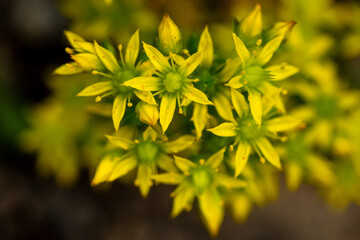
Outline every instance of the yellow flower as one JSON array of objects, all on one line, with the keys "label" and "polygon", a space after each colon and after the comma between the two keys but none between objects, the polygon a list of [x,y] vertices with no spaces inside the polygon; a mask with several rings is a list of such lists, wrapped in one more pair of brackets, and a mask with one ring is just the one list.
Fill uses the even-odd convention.
[{"label": "yellow flower", "polygon": [[139,186],[141,195],[145,198],[153,184],[151,178],[152,175],[157,173],[158,167],[163,170],[171,172],[177,172],[173,159],[168,156],[167,154],[176,153],[188,147],[193,144],[194,137],[190,135],[184,135],[173,141],[166,142],[157,140],[158,136],[156,132],[149,126],[142,135],[142,138],[133,141],[123,136],[129,134],[121,134],[121,136],[111,136],[107,135],[108,140],[116,147],[114,151],[106,155],[100,162],[96,170],[94,177],[92,181],[92,185],[96,185],[102,182],[111,182],[125,175],[137,167],[137,176],[135,181],[135,185]]},{"label": "yellow flower", "polygon": [[195,196],[198,199],[200,212],[204,219],[204,222],[211,235],[215,236],[218,232],[224,216],[224,205],[220,191],[220,188],[227,189],[233,189],[242,188],[246,186],[245,182],[241,180],[232,178],[225,174],[219,172],[218,166],[223,162],[225,149],[224,148],[214,154],[207,160],[202,159],[195,163],[187,159],[181,157],[175,156],[175,165],[184,173],[182,174],[174,172],[159,174],[152,177],[155,181],[166,184],[175,185],[179,185],[170,196],[174,196],[173,207],[171,214],[172,217],[176,217],[185,209],[190,211]]},{"label": "yellow flower", "polygon": [[263,125],[259,126],[252,117],[249,112],[249,107],[243,95],[236,90],[232,89],[231,92],[231,99],[238,116],[235,121],[223,123],[215,127],[207,130],[214,134],[223,137],[235,137],[235,143],[229,147],[231,151],[234,145],[238,145],[237,147],[235,159],[235,177],[239,176],[247,162],[252,149],[259,155],[261,163],[267,160],[274,166],[279,169],[281,169],[281,165],[279,156],[267,137],[284,140],[276,134],[297,127],[301,122],[289,116],[282,116],[274,118],[270,118],[272,106],[270,105],[264,108]]},{"label": "yellow flower", "polygon": [[[248,98],[250,103],[250,107],[252,115],[257,124],[261,125],[262,114],[262,106],[261,97],[264,96],[271,98],[281,92],[281,89],[275,86],[274,83],[285,79],[298,72],[297,68],[285,63],[264,68],[264,65],[269,62],[274,53],[280,45],[284,37],[283,35],[279,35],[265,44],[265,45],[262,49],[256,50],[251,54],[242,40],[233,33],[233,37],[237,54],[242,64],[238,74],[229,81],[226,85],[236,89],[243,88],[248,92]],[[257,45],[261,46],[261,40]]]},{"label": "yellow flower", "polygon": [[155,100],[150,92],[138,90],[123,86],[123,82],[141,75],[145,75],[152,71],[149,67],[149,63],[136,64],[139,51],[139,33],[137,30],[131,37],[125,51],[125,59],[122,54],[122,46],[119,45],[121,60],[119,64],[113,52],[101,46],[94,40],[94,44],[87,42],[79,36],[71,32],[67,31],[65,33],[73,49],[66,50],[72,55],[72,59],[76,62],[66,64],[58,68],[55,73],[65,75],[78,73],[79,68],[80,70],[101,76],[102,81],[98,82],[87,87],[80,92],[77,96],[96,96],[95,102],[100,102],[105,96],[114,96],[112,115],[113,122],[116,132],[125,113],[126,106],[132,107],[131,99],[134,94],[140,99],[146,103],[156,105]]},{"label": "yellow flower", "polygon": [[162,98],[160,106],[160,123],[164,132],[166,131],[173,118],[177,102],[179,109],[179,113],[182,113],[181,102],[184,98],[204,105],[213,104],[208,99],[204,93],[192,86],[192,82],[196,81],[195,79],[189,78],[190,74],[196,69],[201,62],[202,58],[201,52],[198,52],[177,64],[172,57],[171,65],[166,58],[157,49],[143,42],[143,44],[146,54],[156,69],[154,76],[145,76],[137,77],[125,82],[124,85],[143,91],[156,91],[156,94],[160,94]]}]

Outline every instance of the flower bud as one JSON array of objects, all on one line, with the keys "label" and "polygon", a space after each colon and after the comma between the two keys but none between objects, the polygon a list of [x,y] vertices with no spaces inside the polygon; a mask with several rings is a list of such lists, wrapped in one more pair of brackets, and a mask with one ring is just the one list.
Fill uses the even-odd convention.
[{"label": "flower bud", "polygon": [[156,125],[157,122],[159,118],[159,112],[157,106],[155,105],[148,104],[144,102],[141,101],[137,104],[137,108],[136,106],[139,115],[139,119],[140,121],[153,126]]},{"label": "flower bud", "polygon": [[168,14],[164,14],[162,21],[159,26],[158,30],[159,36],[160,48],[163,53],[168,54],[171,52],[174,53],[178,53],[181,49],[182,46],[181,41],[181,34],[179,29],[175,23],[172,20]]},{"label": "flower bud", "polygon": [[245,36],[249,37],[253,37],[261,34],[262,30],[262,16],[261,7],[258,3],[253,10],[243,19],[240,26],[240,30]]}]

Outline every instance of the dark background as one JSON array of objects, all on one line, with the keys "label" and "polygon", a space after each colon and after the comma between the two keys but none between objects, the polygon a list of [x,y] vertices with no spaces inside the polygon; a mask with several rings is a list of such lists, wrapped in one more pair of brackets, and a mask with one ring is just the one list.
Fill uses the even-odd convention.
[{"label": "dark background", "polygon": [[[136,188],[115,182],[107,192],[91,188],[88,172],[84,170],[79,181],[75,186],[66,189],[58,188],[53,180],[38,177],[34,169],[35,155],[24,154],[17,147],[16,133],[27,125],[22,115],[26,108],[40,102],[51,93],[45,84],[45,80],[55,67],[67,61],[67,56],[64,52],[64,39],[62,30],[67,28],[69,22],[58,12],[55,0],[18,0],[10,1],[0,0],[0,154],[0,240],[15,239],[139,239],[210,239],[195,210],[190,213],[184,213],[174,220],[169,218],[172,200],[168,196],[173,188],[164,186],[152,189],[147,199],[142,199]],[[360,239],[360,208],[352,205],[345,211],[340,213],[330,209],[322,200],[315,190],[304,184],[297,193],[288,193],[282,180],[279,200],[262,208],[255,208],[246,223],[238,225],[227,215],[217,239],[325,239],[329,240],[344,239]]]}]

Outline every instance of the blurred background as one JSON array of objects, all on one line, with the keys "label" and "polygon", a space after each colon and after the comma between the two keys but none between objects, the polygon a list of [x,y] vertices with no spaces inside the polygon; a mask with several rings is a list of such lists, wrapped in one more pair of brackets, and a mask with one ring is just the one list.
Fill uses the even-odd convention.
[{"label": "blurred background", "polygon": [[[99,159],[96,157],[103,143],[103,129],[107,129],[104,119],[81,114],[77,110],[87,102],[83,99],[74,99],[75,94],[86,85],[75,77],[59,77],[52,74],[56,67],[68,61],[64,48],[68,45],[63,34],[63,29],[69,29],[79,34],[89,41],[109,39],[116,43],[126,43],[131,33],[140,27],[142,39],[151,39],[156,32],[163,13],[167,12],[187,36],[191,32],[200,32],[207,23],[215,33],[213,37],[224,51],[232,51],[221,45],[222,29],[230,26],[234,16],[242,16],[249,12],[258,1],[262,6],[265,21],[269,26],[276,21],[295,20],[308,41],[313,36],[323,35],[330,36],[320,46],[332,41],[319,58],[325,55],[333,61],[341,79],[346,79],[346,86],[350,89],[358,89],[360,85],[360,8],[356,1],[304,0],[285,1],[277,0],[268,1],[234,0],[135,0],[131,1],[75,0],[0,0],[0,192],[0,239],[192,239],[210,239],[195,211],[184,213],[175,219],[169,219],[172,201],[169,195],[173,188],[164,186],[152,189],[147,199],[142,199],[137,189],[132,186],[116,182],[110,186],[91,188],[90,182],[94,167]],[[237,224],[227,215],[217,239],[360,239],[360,208],[351,202],[343,209],[329,207],[320,196],[320,192],[310,185],[301,185],[296,193],[287,191],[284,177],[280,176],[280,188],[277,200],[253,209],[245,223]],[[302,51],[295,46],[291,55],[283,58],[293,60],[292,64],[302,65],[310,58],[301,59],[294,53]],[[98,130],[89,129],[91,123],[97,123]],[[312,53],[311,57],[316,58],[316,54]]]}]

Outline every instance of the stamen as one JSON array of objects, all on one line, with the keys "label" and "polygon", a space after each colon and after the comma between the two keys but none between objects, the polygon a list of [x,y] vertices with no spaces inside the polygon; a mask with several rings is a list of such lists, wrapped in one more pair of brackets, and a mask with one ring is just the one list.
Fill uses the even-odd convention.
[{"label": "stamen", "polygon": [[200,159],[199,161],[200,165],[204,165],[205,161],[204,159]]},{"label": "stamen", "polygon": [[123,66],[124,67],[125,67],[125,63],[122,51],[123,46],[121,45],[123,44],[119,44],[118,47],[120,55],[120,59]]},{"label": "stamen", "polygon": [[256,45],[259,46],[262,44],[262,39],[258,39],[256,42]]},{"label": "stamen", "polygon": [[65,52],[71,55],[74,54],[74,50],[68,47],[66,47],[65,50]]},{"label": "stamen", "polygon": [[99,75],[103,76],[107,78],[111,78],[112,80],[113,76],[112,75],[97,71],[98,70],[93,70],[92,73],[94,75]]},{"label": "stamen", "polygon": [[229,151],[232,152],[234,150],[234,146],[232,145],[229,146]]},{"label": "stamen", "polygon": [[100,102],[103,98],[113,94],[115,92],[113,91],[109,91],[111,92],[107,92],[101,95],[102,96],[98,96],[95,98],[95,102]]}]

